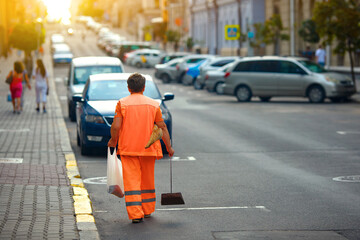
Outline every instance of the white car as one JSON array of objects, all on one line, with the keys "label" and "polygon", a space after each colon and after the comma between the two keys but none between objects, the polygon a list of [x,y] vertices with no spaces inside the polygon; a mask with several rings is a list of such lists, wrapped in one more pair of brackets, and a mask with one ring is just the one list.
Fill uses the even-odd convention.
[{"label": "white car", "polygon": [[70,68],[69,77],[67,81],[67,87],[68,109],[69,117],[71,121],[75,121],[76,119],[75,109],[76,105],[73,101],[73,96],[78,95],[82,93],[86,82],[90,75],[105,73],[124,73],[124,68],[122,62],[118,58],[114,57],[80,57],[72,59]]},{"label": "white car", "polygon": [[140,50],[134,51],[133,53],[128,55],[128,57],[126,61],[128,65],[136,66],[137,68],[148,67],[154,67],[155,65],[159,63],[163,55],[163,52],[159,50],[151,49],[142,49]]}]

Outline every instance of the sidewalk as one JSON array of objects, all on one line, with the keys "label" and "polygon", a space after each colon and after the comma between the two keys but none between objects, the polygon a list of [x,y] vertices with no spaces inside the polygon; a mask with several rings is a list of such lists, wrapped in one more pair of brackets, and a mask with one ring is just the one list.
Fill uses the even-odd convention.
[{"label": "sidewalk", "polygon": [[35,84],[31,80],[32,90],[26,89],[25,96],[24,111],[20,114],[12,114],[12,103],[7,101],[6,97],[10,87],[5,83],[6,76],[13,67],[13,62],[20,59],[14,54],[7,59],[0,58],[0,139],[0,239],[99,239],[98,234],[92,214],[91,203],[78,171],[75,158],[70,145],[69,137],[55,90],[51,57],[49,53],[49,48],[47,45],[43,59],[50,78],[50,91],[47,104],[47,113],[36,113]]}]

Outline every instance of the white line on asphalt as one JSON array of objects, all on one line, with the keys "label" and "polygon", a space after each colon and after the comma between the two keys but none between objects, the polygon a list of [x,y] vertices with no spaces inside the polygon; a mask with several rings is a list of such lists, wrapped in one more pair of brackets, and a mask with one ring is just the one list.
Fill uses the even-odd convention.
[{"label": "white line on asphalt", "polygon": [[[174,161],[196,161],[196,158],[192,156],[189,156],[185,158],[176,157],[172,157],[171,160]],[[163,160],[170,161],[170,159],[166,158]]]},{"label": "white line on asphalt", "polygon": [[238,209],[257,209],[265,211],[270,212],[265,206],[232,206],[228,207],[208,207],[190,208],[169,208],[155,209],[158,211],[183,211],[200,210],[221,210]]},{"label": "white line on asphalt", "polygon": [[63,101],[67,100],[67,96],[59,96],[59,98],[62,102]]},{"label": "white line on asphalt", "polygon": [[27,128],[24,129],[0,129],[0,132],[28,132],[31,130]]},{"label": "white line on asphalt", "polygon": [[337,131],[337,133],[341,135],[352,134],[360,134],[360,132],[358,131]]},{"label": "white line on asphalt", "polygon": [[94,212],[98,213],[107,213],[109,211],[104,211],[101,210],[97,211]]},{"label": "white line on asphalt", "polygon": [[56,79],[55,77],[55,82],[62,82],[64,80],[61,78],[57,77]]}]

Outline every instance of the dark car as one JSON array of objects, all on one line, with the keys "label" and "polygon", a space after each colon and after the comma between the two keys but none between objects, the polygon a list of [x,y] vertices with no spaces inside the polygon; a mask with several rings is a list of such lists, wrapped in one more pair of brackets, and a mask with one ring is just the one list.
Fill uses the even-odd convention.
[{"label": "dark car", "polygon": [[[97,147],[106,147],[111,136],[110,131],[111,125],[113,121],[116,106],[119,100],[124,97],[130,95],[127,85],[127,80],[131,73],[110,73],[108,74],[98,74],[90,76],[85,86],[82,96],[74,96],[72,99],[78,103],[76,107],[77,131],[77,142],[81,149],[81,154],[85,155],[89,153],[90,149]],[[149,75],[145,75],[146,81],[144,95],[156,100],[159,102],[163,118],[167,126],[171,138],[172,135],[172,116],[163,101],[172,100],[175,96],[171,93],[167,93],[162,97],[156,84]],[[163,151],[166,152],[164,143],[162,142]]]}]

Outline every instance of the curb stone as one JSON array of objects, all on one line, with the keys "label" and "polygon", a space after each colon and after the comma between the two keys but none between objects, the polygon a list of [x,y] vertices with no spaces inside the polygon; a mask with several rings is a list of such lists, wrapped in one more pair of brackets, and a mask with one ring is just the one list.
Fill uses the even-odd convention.
[{"label": "curb stone", "polygon": [[[77,165],[76,159],[71,147],[70,141],[68,133],[61,109],[61,107],[56,91],[50,91],[50,94],[54,94],[55,110],[58,117],[57,123],[60,130],[61,140],[61,148],[65,155],[67,174],[71,184],[73,192],[74,208],[75,210],[76,222],[80,237],[80,239],[93,240],[100,240],[99,234],[97,228],[95,224],[95,219],[93,215],[91,201],[88,193],[81,178]],[[51,64],[51,59],[48,59],[50,63],[50,67],[46,68],[50,70],[50,76],[54,76],[53,73],[53,68]],[[51,89],[55,89],[55,85],[54,81],[49,81]]]}]

